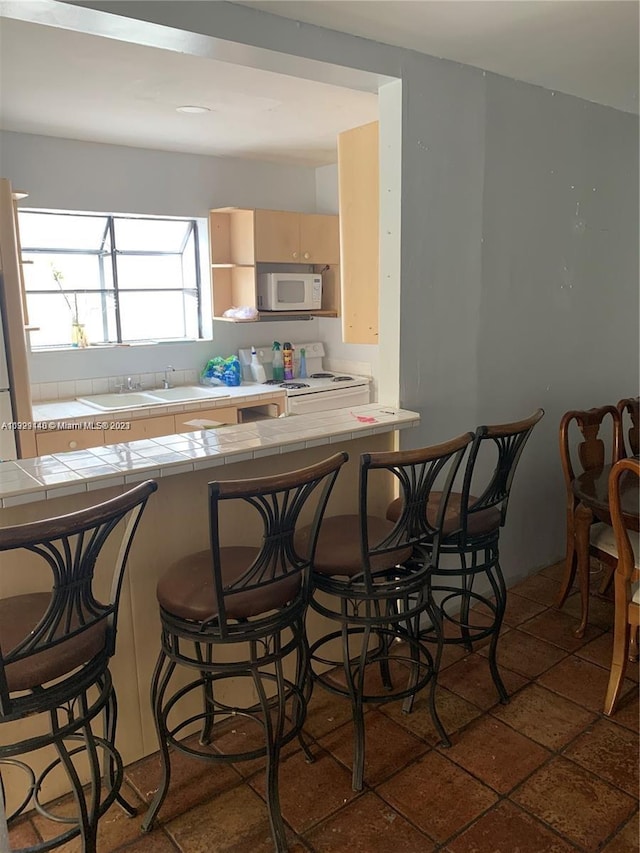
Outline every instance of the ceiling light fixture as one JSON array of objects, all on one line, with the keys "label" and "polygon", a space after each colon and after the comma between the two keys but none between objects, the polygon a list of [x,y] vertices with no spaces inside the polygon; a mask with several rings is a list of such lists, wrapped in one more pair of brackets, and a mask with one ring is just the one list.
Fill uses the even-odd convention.
[{"label": "ceiling light fixture", "polygon": [[209,108],[201,106],[191,105],[186,105],[182,106],[178,106],[175,110],[182,113],[195,114],[199,114],[209,112]]}]

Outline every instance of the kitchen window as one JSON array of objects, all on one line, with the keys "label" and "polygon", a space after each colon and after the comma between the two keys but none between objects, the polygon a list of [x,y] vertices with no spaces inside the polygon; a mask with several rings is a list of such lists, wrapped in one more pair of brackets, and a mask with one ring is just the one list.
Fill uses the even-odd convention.
[{"label": "kitchen window", "polygon": [[30,325],[38,329],[31,332],[32,348],[194,339],[202,337],[201,284],[197,221],[188,219],[24,210],[19,210],[19,224],[24,265],[26,298]]}]

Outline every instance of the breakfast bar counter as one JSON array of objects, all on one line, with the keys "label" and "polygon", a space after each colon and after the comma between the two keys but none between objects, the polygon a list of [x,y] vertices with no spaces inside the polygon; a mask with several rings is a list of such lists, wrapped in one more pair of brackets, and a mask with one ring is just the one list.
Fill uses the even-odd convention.
[{"label": "breakfast bar counter", "polygon": [[[374,404],[352,408],[269,419],[242,424],[59,453],[11,462],[0,463],[0,507],[4,508],[117,486],[128,485],[149,478],[156,479],[251,460],[382,434],[417,425],[419,418],[417,413]],[[219,475],[211,470],[211,479]]]},{"label": "breakfast bar counter", "polygon": [[[341,470],[326,512],[330,515],[358,512],[359,454],[393,449],[396,431],[418,425],[419,414],[376,403],[355,408],[276,418],[201,431],[10,462],[0,463],[0,525],[12,525],[64,514],[104,501],[126,490],[134,483],[154,478],[159,488],[149,501],[139,527],[126,570],[121,601],[116,652],[111,665],[119,706],[117,745],[126,764],[158,750],[150,706],[149,687],[161,637],[155,585],[170,565],[183,556],[209,548],[208,483],[215,479],[255,478],[301,468],[344,450],[351,457]],[[19,558],[0,557],[0,598],[50,589],[50,577],[33,572],[27,553]],[[232,544],[255,545],[261,531],[249,529],[246,519],[236,512],[222,518],[225,542]],[[376,493],[371,512],[383,514],[392,496],[390,485]],[[315,613],[308,624],[311,639],[323,630]],[[96,575],[98,595],[108,595],[98,569]],[[37,725],[35,718],[14,725]]]}]

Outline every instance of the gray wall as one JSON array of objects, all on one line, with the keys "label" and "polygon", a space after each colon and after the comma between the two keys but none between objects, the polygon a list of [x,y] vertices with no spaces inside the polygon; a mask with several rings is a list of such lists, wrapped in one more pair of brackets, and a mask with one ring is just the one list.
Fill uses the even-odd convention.
[{"label": "gray wall", "polygon": [[10,178],[13,186],[26,188],[30,193],[23,206],[120,213],[205,217],[211,208],[229,206],[286,209],[315,212],[316,172],[313,168],[92,143],[36,135],[0,132],[0,165],[3,175]]},{"label": "gray wall", "polygon": [[[412,245],[403,260],[401,365],[403,405],[423,412],[423,427],[407,435],[412,444],[441,439],[482,423],[518,420],[541,406],[546,412],[522,458],[502,542],[506,574],[514,577],[562,556],[564,532],[563,487],[556,441],[560,415],[569,409],[606,404],[639,392],[638,204],[637,117],[492,75],[466,75],[460,69],[445,76],[433,74],[418,92],[424,109],[416,115],[408,102],[403,152],[422,161],[417,177],[403,181],[403,246]],[[410,76],[409,101],[416,90]],[[421,206],[425,214],[418,218],[413,215]]]},{"label": "gray wall", "polygon": [[[514,491],[503,548],[503,565],[508,579],[519,576],[563,554],[563,502],[556,434],[560,413],[576,405],[596,405],[638,392],[638,127],[634,117],[445,61],[223,3],[88,2],[84,4],[168,26],[181,30],[386,75],[402,78],[402,254],[400,375],[402,404],[424,414],[421,427],[401,437],[413,445],[439,440],[485,422],[522,417],[540,404],[548,411],[524,454]],[[385,342],[381,340],[380,357],[385,358]]]}]

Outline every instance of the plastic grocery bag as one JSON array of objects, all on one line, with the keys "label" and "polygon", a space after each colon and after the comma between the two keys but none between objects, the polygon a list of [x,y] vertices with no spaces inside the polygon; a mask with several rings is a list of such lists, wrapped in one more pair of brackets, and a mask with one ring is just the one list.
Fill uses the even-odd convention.
[{"label": "plastic grocery bag", "polygon": [[200,377],[200,383],[204,385],[215,386],[239,386],[241,383],[241,369],[239,359],[235,354],[226,358],[219,356],[213,358],[208,361],[203,370]]}]

